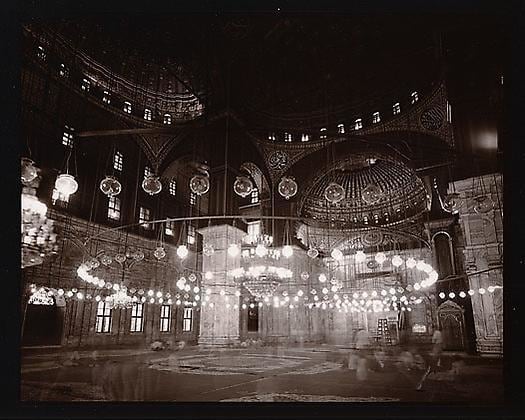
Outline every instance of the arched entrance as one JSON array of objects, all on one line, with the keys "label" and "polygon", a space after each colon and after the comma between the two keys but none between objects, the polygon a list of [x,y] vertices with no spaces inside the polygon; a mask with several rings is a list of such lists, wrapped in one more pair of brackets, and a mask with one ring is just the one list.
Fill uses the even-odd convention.
[{"label": "arched entrance", "polygon": [[450,350],[463,351],[465,348],[465,332],[464,309],[455,303],[449,300],[447,300],[438,307],[438,317],[443,339],[443,350]]},{"label": "arched entrance", "polygon": [[22,346],[39,346],[60,345],[62,336],[64,318],[63,309],[65,302],[63,298],[57,295],[55,290],[52,295],[47,295],[52,289],[41,289],[30,296],[26,304],[24,313],[23,323]]}]

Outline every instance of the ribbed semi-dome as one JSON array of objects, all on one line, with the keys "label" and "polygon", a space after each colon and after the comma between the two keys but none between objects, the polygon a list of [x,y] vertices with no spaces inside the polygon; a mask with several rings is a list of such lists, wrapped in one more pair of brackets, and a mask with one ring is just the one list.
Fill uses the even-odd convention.
[{"label": "ribbed semi-dome", "polygon": [[[354,158],[337,163],[325,173],[318,176],[307,187],[299,208],[300,215],[314,220],[314,224],[323,224],[329,220],[338,226],[350,228],[354,225],[382,226],[396,224],[420,214],[428,208],[428,194],[423,183],[413,170],[402,163],[385,159]],[[323,194],[326,188],[331,182],[336,182],[344,188],[345,196],[342,200],[334,204],[328,202]],[[381,197],[374,203],[366,202],[363,196],[363,191],[370,185],[375,185],[381,190]]]}]

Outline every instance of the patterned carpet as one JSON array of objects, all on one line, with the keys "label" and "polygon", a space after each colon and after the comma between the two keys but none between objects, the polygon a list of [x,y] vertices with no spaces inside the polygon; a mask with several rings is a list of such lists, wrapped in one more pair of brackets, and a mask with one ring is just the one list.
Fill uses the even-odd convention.
[{"label": "patterned carpet", "polygon": [[179,358],[174,355],[168,357],[156,359],[151,361],[150,368],[165,371],[169,371],[175,373],[182,373],[212,375],[258,374],[262,374],[269,371],[286,370],[282,374],[288,373],[299,374],[314,374],[340,368],[340,364],[330,363],[321,363],[315,366],[300,367],[307,362],[310,362],[311,358],[285,356],[275,357],[271,355],[258,354],[248,355],[229,355],[225,357],[201,355],[189,356]]}]

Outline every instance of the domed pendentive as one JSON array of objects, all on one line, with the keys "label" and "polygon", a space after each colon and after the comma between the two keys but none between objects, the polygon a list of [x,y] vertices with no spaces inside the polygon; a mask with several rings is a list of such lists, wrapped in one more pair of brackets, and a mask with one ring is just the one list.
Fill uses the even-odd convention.
[{"label": "domed pendentive", "polygon": [[[347,229],[380,226],[394,225],[417,216],[427,210],[428,200],[428,193],[422,181],[414,171],[401,162],[383,159],[370,159],[365,157],[348,159],[338,162],[327,171],[318,176],[306,187],[304,196],[299,207],[299,215],[312,220],[312,225],[317,226],[327,225],[330,220],[330,226]],[[335,203],[327,200],[325,192],[334,182],[344,188],[344,197]]]}]

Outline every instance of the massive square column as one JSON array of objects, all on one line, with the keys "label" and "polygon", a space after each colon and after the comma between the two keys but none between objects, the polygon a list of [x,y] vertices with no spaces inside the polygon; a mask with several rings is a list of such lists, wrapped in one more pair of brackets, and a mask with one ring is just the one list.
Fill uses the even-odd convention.
[{"label": "massive square column", "polygon": [[202,278],[203,302],[201,306],[199,345],[229,345],[239,343],[239,299],[235,292],[240,291],[240,287],[228,273],[232,269],[240,267],[241,258],[240,253],[235,258],[228,255],[227,250],[229,245],[235,243],[239,245],[246,233],[238,228],[227,225],[219,225],[199,229],[199,233],[203,236],[203,244],[209,244],[213,246],[214,250],[213,254],[208,256],[203,254],[202,268],[203,274]]}]

